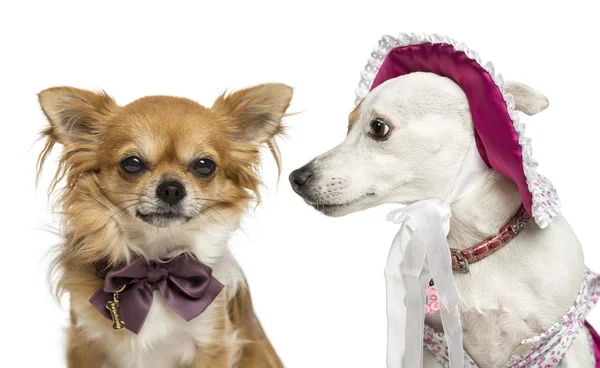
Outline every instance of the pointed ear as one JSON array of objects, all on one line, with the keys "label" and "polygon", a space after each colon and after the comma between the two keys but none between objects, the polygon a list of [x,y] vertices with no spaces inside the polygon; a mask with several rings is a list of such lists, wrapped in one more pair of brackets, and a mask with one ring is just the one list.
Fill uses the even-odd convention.
[{"label": "pointed ear", "polygon": [[522,83],[511,81],[507,81],[504,86],[505,92],[509,93],[514,97],[516,109],[523,112],[528,115],[534,115],[546,109],[549,105],[549,101],[544,95],[532,88]]},{"label": "pointed ear", "polygon": [[224,94],[217,98],[212,107],[216,111],[227,119],[230,136],[232,140],[254,145],[267,144],[277,135],[283,132],[281,121],[291,101],[293,90],[288,85],[272,83],[274,84],[264,84],[234,92],[228,95]]},{"label": "pointed ear", "polygon": [[91,142],[103,130],[102,126],[108,115],[118,107],[113,99],[103,92],[98,93],[69,87],[55,87],[43,91],[38,94],[39,102],[43,111],[50,123],[50,127],[45,133],[64,145],[80,142]]}]

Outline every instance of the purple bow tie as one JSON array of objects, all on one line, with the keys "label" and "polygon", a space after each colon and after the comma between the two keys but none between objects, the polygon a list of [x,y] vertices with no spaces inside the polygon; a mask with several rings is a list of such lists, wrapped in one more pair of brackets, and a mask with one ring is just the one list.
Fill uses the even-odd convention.
[{"label": "purple bow tie", "polygon": [[189,321],[197,316],[206,309],[223,289],[223,285],[212,276],[212,269],[201,263],[194,257],[188,254],[182,254],[166,262],[148,261],[141,257],[126,265],[109,269],[106,262],[99,262],[94,265],[97,271],[96,275],[104,280],[104,285],[90,299],[91,304],[108,319],[112,319],[111,314],[106,305],[113,300],[113,294],[118,291],[119,306],[121,319],[125,322],[125,327],[136,334],[138,334],[146,318],[152,303],[154,290],[159,290],[171,308],[185,320]]}]

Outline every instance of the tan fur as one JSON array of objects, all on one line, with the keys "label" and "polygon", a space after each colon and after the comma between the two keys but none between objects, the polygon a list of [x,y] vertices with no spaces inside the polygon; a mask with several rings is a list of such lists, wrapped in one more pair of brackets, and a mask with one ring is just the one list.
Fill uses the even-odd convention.
[{"label": "tan fur", "polygon": [[[58,194],[56,204],[63,218],[64,239],[53,265],[59,276],[57,292],[69,292],[71,305],[71,326],[68,332],[67,362],[69,367],[92,367],[103,360],[109,348],[118,344],[125,334],[112,334],[110,341],[89,340],[79,327],[79,321],[97,321],[110,330],[112,324],[91,306],[89,299],[102,284],[102,280],[95,276],[93,263],[106,258],[113,264],[131,261],[136,255],[125,227],[127,221],[139,221],[131,208],[165,175],[185,181],[203,201],[192,221],[224,220],[228,223],[237,223],[251,200],[259,200],[259,150],[263,144],[268,146],[280,167],[280,159],[274,138],[283,131],[280,122],[291,100],[292,89],[282,84],[265,84],[218,97],[212,108],[206,108],[188,99],[163,96],[146,97],[122,107],[104,92],[98,93],[67,87],[52,88],[39,93],[39,101],[51,125],[41,133],[47,142],[38,160],[38,177],[47,158],[56,142],[62,144],[63,149],[49,193],[65,178],[65,186]],[[226,298],[227,288],[210,307],[221,311],[215,322],[213,341],[207,346],[199,346],[195,367],[280,367],[281,364],[257,320],[245,285],[238,285],[236,297]],[[122,159],[132,155],[143,157],[150,169],[139,175],[128,175],[118,166]],[[189,170],[193,160],[210,156],[218,165],[212,177],[199,177]]]},{"label": "tan fur", "polygon": [[249,291],[246,287],[242,287],[238,291],[235,297],[228,306],[228,313],[234,326],[238,326],[238,330],[240,334],[240,338],[244,341],[242,353],[242,362],[244,367],[269,367],[278,368],[283,366],[267,337],[263,329],[254,312]]},{"label": "tan fur", "polygon": [[[223,323],[217,326],[215,343],[206,349],[199,349],[196,359],[195,368],[203,368],[236,366],[248,368],[281,368],[283,365],[264,332],[254,312],[248,287],[242,286],[231,301],[220,310],[226,318],[220,319]],[[236,342],[219,340],[224,336],[230,335],[231,331],[236,331]]]},{"label": "tan fur", "polygon": [[75,313],[72,310],[71,315],[71,326],[68,331],[68,339],[67,362],[67,367],[78,367],[101,368],[101,365],[105,358],[103,351],[104,347],[99,342],[92,342],[86,338],[86,336],[78,329],[75,326],[77,322]]},{"label": "tan fur", "polygon": [[349,114],[347,134],[350,132],[359,119],[360,118],[362,101],[353,109],[353,111]]}]

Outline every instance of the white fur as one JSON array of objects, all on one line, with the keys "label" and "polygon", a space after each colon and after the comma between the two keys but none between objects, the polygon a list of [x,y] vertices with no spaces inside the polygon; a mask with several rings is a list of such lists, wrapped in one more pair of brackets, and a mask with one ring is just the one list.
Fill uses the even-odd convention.
[{"label": "white fur", "polygon": [[[339,216],[385,203],[407,204],[420,200],[434,198],[442,199],[448,191],[459,171],[467,149],[473,140],[473,127],[467,99],[463,91],[449,79],[431,73],[414,73],[387,81],[367,95],[360,107],[360,116],[344,142],[316,159],[308,165],[312,173],[311,180],[303,195],[308,203],[314,205],[338,205],[319,208],[328,215]],[[555,323],[573,303],[582,283],[584,269],[582,249],[576,237],[562,216],[558,216],[552,225],[542,231],[532,220],[524,231],[502,250],[472,266],[469,274],[454,274],[460,295],[465,349],[480,367],[501,367],[509,358],[522,339],[537,335]],[[515,184],[491,170],[487,178],[476,190],[452,205],[453,213],[449,242],[451,247],[465,248],[493,234],[518,210],[521,200]],[[559,367],[590,367],[589,350],[585,334],[580,334]],[[522,87],[515,97],[519,106],[529,106],[529,113],[545,107],[540,93],[532,94]],[[391,136],[385,141],[375,141],[367,133],[374,118],[384,119],[392,126]],[[425,351],[425,367],[440,367],[434,358]],[[430,317],[426,323],[439,330],[442,326],[436,317]]]},{"label": "white fur", "polygon": [[[217,312],[212,304],[199,316],[188,322],[175,313],[162,296],[159,291],[155,291],[152,305],[147,318],[139,334],[136,335],[127,330],[118,333],[126,334],[125,342],[112,347],[104,367],[117,368],[163,368],[187,366],[193,361],[198,347],[207,344],[214,338],[212,327],[216,322]],[[236,289],[244,280],[243,273],[226,245],[232,229],[226,224],[219,224],[206,221],[201,222],[191,221],[186,224],[163,228],[154,227],[131,218],[123,223],[124,228],[132,235],[131,242],[128,246],[141,252],[147,259],[163,259],[183,251],[192,251],[200,261],[212,267],[214,276],[226,286],[224,290],[230,298],[235,295]],[[97,320],[87,320],[79,319],[79,324],[91,339],[114,341],[114,331],[106,328],[106,323],[99,326]],[[232,340],[224,343],[238,344],[234,336]]]},{"label": "white fur", "polygon": [[507,81],[504,86],[505,88],[505,93],[511,94],[515,100],[515,105],[517,109],[529,115],[533,115],[546,109],[549,105],[548,99],[542,94],[530,87],[522,83],[511,81]]}]

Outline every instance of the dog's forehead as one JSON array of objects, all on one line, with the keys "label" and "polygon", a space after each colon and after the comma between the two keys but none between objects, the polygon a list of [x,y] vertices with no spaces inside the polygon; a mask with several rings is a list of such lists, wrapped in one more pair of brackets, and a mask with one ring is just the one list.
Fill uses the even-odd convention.
[{"label": "dog's forehead", "polygon": [[465,93],[457,84],[448,78],[433,73],[417,72],[387,80],[369,93],[352,112],[349,117],[349,131],[359,122],[361,117],[368,116],[383,116],[391,119],[397,114],[407,117],[411,115],[421,115],[425,113],[449,113],[448,108],[457,107],[467,102]]},{"label": "dog's forehead", "polygon": [[133,149],[137,149],[149,157],[157,157],[162,156],[166,153],[173,153],[182,158],[198,155],[215,155],[217,151],[223,151],[227,146],[222,122],[215,112],[191,100],[182,98],[163,96],[151,96],[137,100],[123,107],[121,111],[115,118],[109,132],[109,141],[113,144],[119,146],[127,146]]},{"label": "dog's forehead", "polygon": [[202,125],[210,125],[210,121],[215,115],[213,111],[191,100],[183,98],[167,96],[149,96],[137,100],[123,107],[121,116],[119,120],[131,124],[137,124],[152,128],[155,132],[161,130],[165,131],[181,129],[185,129],[189,124]]}]

